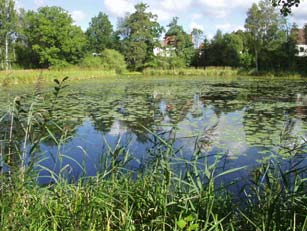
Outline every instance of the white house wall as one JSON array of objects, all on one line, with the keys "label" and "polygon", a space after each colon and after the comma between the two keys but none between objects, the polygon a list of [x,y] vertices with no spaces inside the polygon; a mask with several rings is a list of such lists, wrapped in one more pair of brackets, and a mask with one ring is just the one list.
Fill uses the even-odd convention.
[{"label": "white house wall", "polygon": [[297,49],[298,51],[297,56],[300,57],[307,57],[307,45],[303,45],[299,44],[301,45],[297,45]]}]

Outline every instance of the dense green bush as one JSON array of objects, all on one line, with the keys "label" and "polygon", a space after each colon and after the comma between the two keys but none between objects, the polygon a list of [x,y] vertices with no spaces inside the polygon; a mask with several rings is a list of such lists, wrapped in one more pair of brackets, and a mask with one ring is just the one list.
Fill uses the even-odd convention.
[{"label": "dense green bush", "polygon": [[101,57],[97,56],[89,55],[87,56],[86,56],[80,64],[81,67],[88,68],[97,68],[95,69],[103,68],[102,60]]},{"label": "dense green bush", "polygon": [[80,65],[81,67],[108,70],[114,70],[119,74],[126,70],[126,64],[124,58],[125,57],[118,52],[118,51],[111,49],[105,49],[102,53],[97,55],[98,56],[94,56],[91,54],[89,55],[84,58]]},{"label": "dense green bush", "polygon": [[122,73],[125,69],[126,71],[126,64],[123,55],[117,51],[112,49],[105,49],[102,53],[101,55],[102,63],[105,69],[108,70],[114,70],[118,73]]}]

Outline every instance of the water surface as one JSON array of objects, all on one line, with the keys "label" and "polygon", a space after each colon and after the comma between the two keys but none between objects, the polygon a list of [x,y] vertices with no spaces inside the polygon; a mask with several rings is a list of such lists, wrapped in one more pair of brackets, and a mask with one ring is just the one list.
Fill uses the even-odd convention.
[{"label": "water surface", "polygon": [[[156,146],[154,133],[166,138],[175,138],[174,147],[181,156],[188,159],[196,149],[200,149],[203,155],[218,153],[224,153],[230,166],[254,165],[258,162],[283,146],[292,145],[287,137],[296,137],[298,142],[302,142],[307,135],[307,81],[303,79],[274,79],[241,77],[237,78],[172,77],[142,78],[119,77],[114,79],[100,80],[68,81],[69,87],[61,91],[61,98],[57,99],[53,109],[56,124],[68,132],[66,137],[59,135],[55,137],[61,141],[60,147],[52,140],[48,140],[40,145],[40,151],[45,159],[40,163],[58,172],[64,165],[69,165],[72,176],[79,176],[82,172],[76,161],[86,166],[86,174],[94,175],[100,167],[99,163],[106,150],[113,148],[118,143],[127,147],[135,158],[130,167],[139,167],[148,157],[150,148]],[[40,83],[34,86],[0,87],[0,113],[4,114],[8,109],[15,96],[22,95],[22,100],[26,105],[38,95],[41,104],[50,105],[52,87]],[[60,162],[57,155],[60,151],[65,154]]]}]

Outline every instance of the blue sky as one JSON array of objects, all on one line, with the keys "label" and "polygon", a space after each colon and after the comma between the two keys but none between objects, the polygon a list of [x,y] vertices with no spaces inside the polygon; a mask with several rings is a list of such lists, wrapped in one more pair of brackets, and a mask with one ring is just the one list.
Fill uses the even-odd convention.
[{"label": "blue sky", "polygon": [[[158,1],[150,0],[70,0],[16,0],[17,6],[33,10],[46,5],[51,6],[55,5],[63,8],[71,14],[76,24],[80,26],[84,31],[87,28],[91,18],[97,15],[99,11],[106,13],[109,17],[116,30],[117,19],[126,13],[134,11],[134,5],[140,2],[146,3],[150,6],[149,10],[158,15],[158,21],[164,26],[168,24],[174,16],[179,16],[179,24],[183,26],[188,33],[194,28],[198,28],[203,30],[205,35],[210,38],[214,35],[217,29],[220,29],[224,32],[230,32],[239,29],[243,29],[247,11],[256,0],[187,0],[183,1],[177,0],[162,0]],[[300,7],[294,10],[292,20],[301,26],[307,23],[307,1],[303,1]]]}]

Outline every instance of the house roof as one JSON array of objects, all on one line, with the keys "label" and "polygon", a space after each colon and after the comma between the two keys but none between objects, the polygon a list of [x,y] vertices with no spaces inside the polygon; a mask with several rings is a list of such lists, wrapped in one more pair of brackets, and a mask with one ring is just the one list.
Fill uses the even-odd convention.
[{"label": "house roof", "polygon": [[301,45],[306,44],[305,34],[304,29],[297,29],[297,44]]}]

